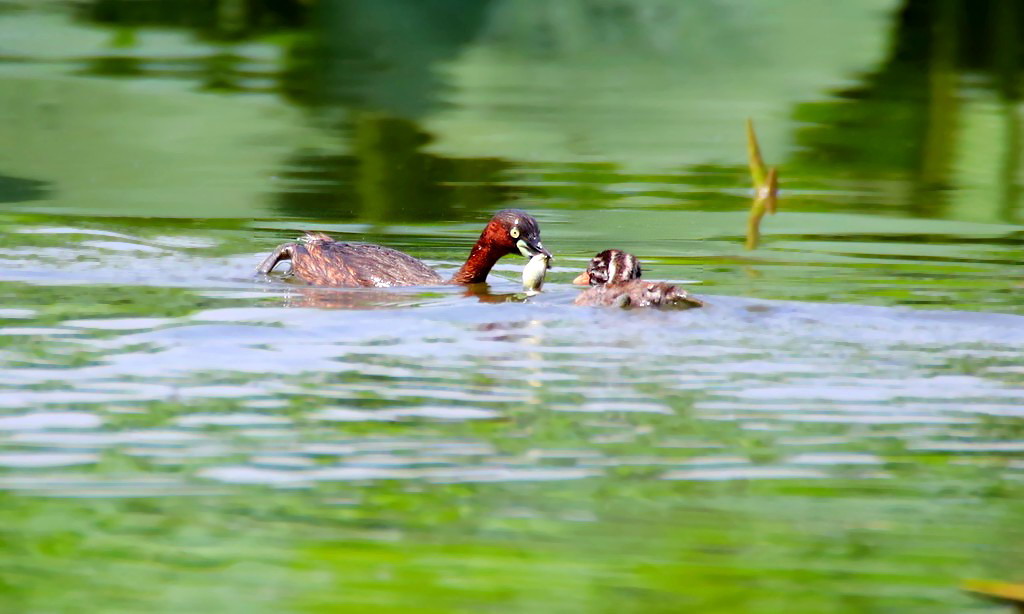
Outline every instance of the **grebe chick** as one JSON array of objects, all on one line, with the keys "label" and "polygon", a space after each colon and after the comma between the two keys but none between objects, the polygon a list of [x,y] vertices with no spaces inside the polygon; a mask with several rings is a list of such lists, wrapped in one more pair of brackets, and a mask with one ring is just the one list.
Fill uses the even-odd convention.
[{"label": "grebe chick", "polygon": [[636,257],[631,254],[617,250],[606,250],[593,257],[586,270],[574,279],[573,284],[592,286],[575,298],[574,304],[590,306],[694,308],[704,306],[703,302],[689,295],[686,291],[665,282],[653,282],[640,279],[642,270]]},{"label": "grebe chick", "polygon": [[444,280],[438,273],[418,259],[388,247],[372,244],[338,242],[323,233],[307,231],[301,243],[287,243],[278,247],[257,268],[258,273],[267,274],[282,260],[291,260],[292,274],[313,285],[347,287],[380,287],[455,284],[472,284],[484,282],[495,263],[505,255],[519,253],[528,258],[538,255],[551,255],[541,244],[539,227],[535,219],[524,211],[509,209],[497,212],[485,227],[462,267],[448,280]]}]

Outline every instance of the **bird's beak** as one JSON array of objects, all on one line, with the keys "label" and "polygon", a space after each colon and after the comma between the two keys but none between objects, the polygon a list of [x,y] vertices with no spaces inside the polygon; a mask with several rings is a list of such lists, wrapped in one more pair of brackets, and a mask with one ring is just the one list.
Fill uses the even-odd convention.
[{"label": "bird's beak", "polygon": [[542,254],[546,256],[550,262],[552,255],[547,249],[545,249],[539,239],[530,240],[524,239],[519,239],[516,244],[516,246],[524,257],[531,258],[534,256]]},{"label": "bird's beak", "polygon": [[581,285],[586,286],[590,285],[590,274],[586,271],[584,271],[574,279],[572,283],[575,285]]}]

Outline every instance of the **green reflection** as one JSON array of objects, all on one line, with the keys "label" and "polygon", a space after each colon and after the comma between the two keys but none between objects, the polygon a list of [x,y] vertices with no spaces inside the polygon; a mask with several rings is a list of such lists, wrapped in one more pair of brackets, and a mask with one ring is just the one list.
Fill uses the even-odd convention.
[{"label": "green reflection", "polygon": [[424,151],[431,138],[412,121],[372,112],[354,112],[344,130],[350,136],[352,153],[347,155],[324,151],[303,151],[292,157],[281,176],[287,188],[277,196],[282,215],[329,220],[349,220],[378,222],[451,220],[463,217],[470,213],[490,211],[501,207],[508,189],[502,185],[503,172],[510,166],[501,160],[444,158]]}]

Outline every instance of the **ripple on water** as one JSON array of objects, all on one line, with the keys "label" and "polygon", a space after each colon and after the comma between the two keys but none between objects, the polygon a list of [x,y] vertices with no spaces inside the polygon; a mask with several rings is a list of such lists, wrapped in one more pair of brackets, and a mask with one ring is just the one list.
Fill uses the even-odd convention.
[{"label": "ripple on water", "polygon": [[244,427],[285,425],[291,423],[289,419],[284,417],[264,414],[241,413],[208,414],[194,413],[174,418],[173,423],[181,427],[192,428],[211,427]]},{"label": "ripple on water", "polygon": [[468,457],[485,456],[495,454],[495,449],[489,443],[473,441],[450,441],[442,439],[433,440],[373,439],[366,439],[341,442],[319,443],[307,443],[299,445],[297,449],[303,453],[315,456],[342,456],[372,452],[401,453],[416,452],[428,455],[435,454],[454,455]]},{"label": "ripple on water", "polygon": [[118,331],[137,330],[149,330],[165,326],[173,323],[174,319],[166,318],[135,317],[131,318],[115,318],[79,320],[70,320],[63,322],[63,326],[85,329]]},{"label": "ripple on water", "polygon": [[69,235],[100,236],[124,239],[134,239],[129,235],[113,231],[99,229],[62,226],[43,226],[39,227],[24,227],[16,229],[16,233],[23,234],[58,235]]},{"label": "ripple on water", "polygon": [[535,481],[554,481],[589,478],[600,475],[599,471],[580,468],[531,468],[496,466],[476,466],[449,468],[400,468],[349,466],[326,467],[308,470],[293,470],[262,468],[245,465],[211,467],[200,471],[199,476],[208,479],[228,483],[294,487],[309,486],[319,482],[390,480],[419,480],[438,483],[467,483]]},{"label": "ripple on water", "polygon": [[640,399],[634,401],[624,400],[620,401],[612,400],[601,400],[598,395],[593,395],[594,398],[588,399],[579,403],[570,404],[564,403],[552,403],[549,407],[552,411],[569,412],[612,413],[640,413],[663,414],[673,414],[672,410],[664,404]]},{"label": "ripple on water", "polygon": [[44,337],[68,337],[80,335],[82,331],[73,330],[65,328],[53,327],[5,327],[0,329],[0,336]]},{"label": "ripple on water", "polygon": [[[577,309],[567,304],[572,295],[553,292],[532,304],[483,305],[442,291],[436,303],[414,308],[351,310],[272,306],[216,307],[179,317],[70,319],[58,326],[5,329],[88,357],[58,369],[18,368],[9,388],[0,389],[0,406],[53,409],[0,417],[0,444],[10,470],[89,466],[110,450],[222,484],[312,488],[323,482],[395,480],[428,483],[547,481],[605,478],[614,467],[645,468],[667,480],[702,481],[806,479],[878,479],[884,458],[858,448],[879,439],[903,438],[909,449],[971,454],[942,438],[952,426],[971,429],[981,415],[1018,417],[1024,393],[985,370],[953,377],[942,370],[944,359],[1011,361],[1024,335],[1024,318],[940,315],[879,308],[720,299],[702,313],[628,313]],[[742,454],[700,455],[736,449],[733,437],[754,438],[771,446],[800,446],[792,457],[772,451],[770,463],[761,464]],[[132,475],[89,484],[55,481],[42,488],[51,492],[128,492]],[[150,430],[121,424],[119,411],[146,415],[153,400],[178,408]],[[584,448],[531,446],[519,453],[508,452],[547,428]],[[1013,454],[990,436],[970,432],[958,445],[979,445],[976,454]],[[480,421],[495,421],[494,441],[452,440]],[[201,292],[226,293],[234,300],[254,287],[249,282]],[[150,492],[189,492],[182,484],[149,485]],[[288,296],[294,290],[269,284],[260,297]],[[402,429],[416,429],[419,440],[382,437]],[[137,256],[160,268],[170,261],[148,251]]]},{"label": "ripple on water", "polygon": [[82,242],[81,246],[104,250],[133,253],[131,252],[159,254],[167,253],[168,250],[161,248],[143,244],[125,241],[106,241],[93,240]]},{"label": "ripple on water", "polygon": [[100,427],[105,421],[99,416],[90,412],[52,411],[48,412],[32,412],[24,414],[0,416],[0,431],[32,431],[54,429],[91,429]]},{"label": "ripple on water", "polygon": [[29,475],[0,475],[0,490],[10,490],[38,496],[82,498],[141,498],[171,496],[203,496],[224,494],[223,489],[187,482],[177,477],[152,475],[114,475],[101,478],[74,473],[41,474],[35,473]]},{"label": "ripple on water", "polygon": [[829,477],[828,473],[820,470],[806,468],[763,466],[745,466],[743,467],[726,467],[678,470],[666,472],[661,478],[668,480],[703,481],[757,480],[796,479],[821,479]]},{"label": "ripple on water", "polygon": [[152,429],[152,430],[132,430],[97,432],[18,432],[10,435],[8,440],[14,443],[47,445],[53,447],[76,448],[101,448],[124,445],[179,446],[205,440],[204,436],[197,433],[182,431]]},{"label": "ripple on water", "polygon": [[382,409],[370,411],[353,410],[342,408],[332,408],[312,413],[308,417],[317,420],[347,422],[370,421],[396,421],[404,418],[454,421],[469,420],[492,419],[500,418],[502,413],[492,410],[471,407],[431,406],[419,405],[405,408]]},{"label": "ripple on water", "polygon": [[100,455],[91,453],[64,453],[42,452],[24,452],[20,453],[0,453],[0,467],[15,468],[40,468],[70,466],[89,465],[98,462]]},{"label": "ripple on water", "polygon": [[0,319],[31,319],[37,316],[37,311],[33,309],[15,308],[0,308]]},{"label": "ripple on water", "polygon": [[921,441],[910,444],[908,448],[912,450],[958,453],[1001,453],[1014,454],[1024,452],[1024,441],[979,441],[945,440],[943,441]]}]

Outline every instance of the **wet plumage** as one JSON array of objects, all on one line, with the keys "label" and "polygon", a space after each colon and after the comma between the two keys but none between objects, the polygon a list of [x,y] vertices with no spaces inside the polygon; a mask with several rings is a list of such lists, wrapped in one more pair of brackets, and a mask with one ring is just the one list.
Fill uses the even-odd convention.
[{"label": "wet plumage", "polygon": [[497,212],[485,227],[465,262],[450,280],[446,280],[423,262],[405,253],[383,246],[372,244],[339,242],[320,232],[307,232],[301,243],[287,243],[280,246],[256,268],[259,273],[267,274],[283,260],[290,260],[293,275],[313,285],[345,287],[383,287],[452,284],[470,284],[483,282],[497,260],[506,255],[516,253],[529,257],[539,254],[551,255],[541,244],[539,227],[535,219],[523,211],[511,209]]},{"label": "wet plumage", "polygon": [[296,246],[291,258],[293,275],[317,285],[348,287],[366,286],[371,287],[385,287],[415,285],[440,285],[445,281],[438,273],[421,261],[400,251],[374,244],[344,243],[335,241],[329,237],[320,233],[308,234],[304,243]]},{"label": "wet plumage", "polygon": [[691,296],[684,290],[665,282],[656,282],[640,279],[642,271],[638,261],[633,255],[619,250],[607,250],[596,255],[589,264],[587,270],[575,279],[573,283],[592,286],[575,298],[574,304],[588,306],[642,307],[693,308],[703,306],[703,302]]}]

